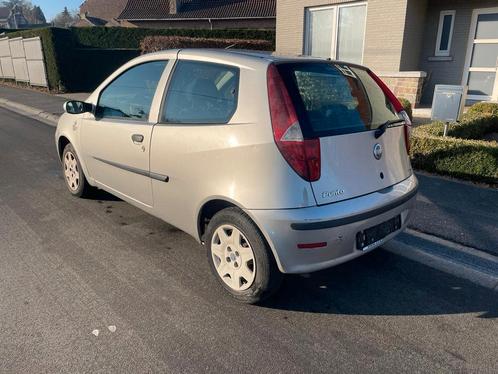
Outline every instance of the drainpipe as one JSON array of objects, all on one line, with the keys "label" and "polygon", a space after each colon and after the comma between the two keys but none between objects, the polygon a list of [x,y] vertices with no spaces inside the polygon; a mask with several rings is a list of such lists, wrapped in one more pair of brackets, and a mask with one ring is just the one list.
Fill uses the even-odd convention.
[{"label": "drainpipe", "polygon": [[210,17],[208,20],[208,21],[210,25],[210,29],[212,32],[213,28],[213,25]]}]

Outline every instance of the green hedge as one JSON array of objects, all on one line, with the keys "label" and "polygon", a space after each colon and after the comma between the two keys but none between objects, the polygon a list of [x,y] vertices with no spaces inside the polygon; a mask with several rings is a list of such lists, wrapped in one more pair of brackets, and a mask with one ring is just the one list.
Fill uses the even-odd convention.
[{"label": "green hedge", "polygon": [[90,28],[75,28],[71,29],[77,44],[82,47],[103,48],[131,48],[138,49],[142,40],[148,36],[181,36],[203,38],[244,39],[251,39],[270,40],[274,46],[275,38],[275,32],[271,30],[230,29],[222,30],[186,29],[161,29],[106,27],[94,27]]},{"label": "green hedge", "polygon": [[[448,131],[448,136],[461,139],[469,139],[480,140],[487,134],[494,132],[498,132],[498,115],[483,114],[475,112],[467,112],[462,118],[460,122],[449,124]],[[444,122],[434,122],[428,125],[420,126],[417,130],[419,133],[423,133],[434,136],[442,136],[444,131]]]},{"label": "green hedge", "polygon": [[195,38],[179,36],[148,36],[141,41],[140,48],[142,54],[150,53],[168,49],[187,48],[222,48],[233,47],[233,49],[243,49],[250,50],[269,51],[273,50],[273,45],[271,41],[252,39],[233,39],[211,38]]},{"label": "green hedge", "polygon": [[480,103],[475,104],[468,110],[467,114],[488,114],[497,115],[498,117],[498,103],[482,102]]},{"label": "green hedge", "polygon": [[488,114],[483,114],[478,110],[471,108],[468,113],[464,115],[460,123],[450,125],[447,137],[443,137],[444,122],[436,122],[415,128],[412,133],[411,144],[411,153],[412,163],[415,168],[436,173],[479,182],[498,183],[498,142],[480,140],[487,134],[498,131],[498,115]]},{"label": "green hedge", "polygon": [[414,134],[411,139],[411,150],[412,164],[415,168],[443,175],[446,175],[477,182],[498,183],[498,143],[475,140],[468,140],[446,137],[446,138],[427,135]]},{"label": "green hedge", "polygon": [[70,81],[66,81],[67,85],[66,88],[71,91],[91,92],[97,87],[111,74],[118,68],[134,58],[140,56],[140,51],[133,49],[74,49],[73,59],[71,64],[73,71]]}]

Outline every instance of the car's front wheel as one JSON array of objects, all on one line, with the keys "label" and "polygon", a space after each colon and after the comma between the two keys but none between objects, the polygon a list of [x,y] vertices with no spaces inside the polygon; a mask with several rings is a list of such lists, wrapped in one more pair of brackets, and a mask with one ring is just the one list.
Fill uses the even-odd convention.
[{"label": "car's front wheel", "polygon": [[237,208],[227,208],[217,213],[209,223],[206,234],[206,241],[209,262],[213,273],[220,283],[229,294],[240,301],[253,304],[259,302],[273,294],[279,287],[282,279],[282,275],[277,266],[270,249],[265,239],[257,227],[246,214]]},{"label": "car's front wheel", "polygon": [[62,170],[65,183],[67,187],[71,194],[77,197],[82,197],[88,194],[91,188],[86,179],[84,173],[77,155],[72,145],[68,143],[63,150],[62,159]]}]

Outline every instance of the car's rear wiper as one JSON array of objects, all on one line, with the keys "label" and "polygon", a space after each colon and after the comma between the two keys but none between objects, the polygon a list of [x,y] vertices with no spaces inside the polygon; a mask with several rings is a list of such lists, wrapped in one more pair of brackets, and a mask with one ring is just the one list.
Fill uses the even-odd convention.
[{"label": "car's rear wiper", "polygon": [[375,138],[377,139],[385,133],[386,129],[390,127],[395,124],[400,123],[405,121],[405,120],[400,118],[400,119],[391,120],[387,121],[376,129],[375,134]]}]

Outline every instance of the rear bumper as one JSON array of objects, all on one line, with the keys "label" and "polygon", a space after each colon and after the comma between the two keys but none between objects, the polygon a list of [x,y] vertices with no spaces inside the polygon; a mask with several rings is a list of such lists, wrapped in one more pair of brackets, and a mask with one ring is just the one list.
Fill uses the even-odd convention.
[{"label": "rear bumper", "polygon": [[[398,234],[406,227],[412,212],[418,188],[417,178],[413,175],[403,181],[383,190],[370,194],[352,199],[327,205],[306,208],[279,210],[248,210],[249,214],[256,222],[263,232],[271,247],[281,271],[285,273],[306,273],[331,267],[358,257],[378,247]],[[372,244],[363,250],[356,249],[356,234],[359,232],[389,220],[397,215],[401,215],[402,223],[401,229]],[[300,249],[296,246],[300,243],[317,243],[319,242],[327,243],[324,247],[309,249]]]}]

